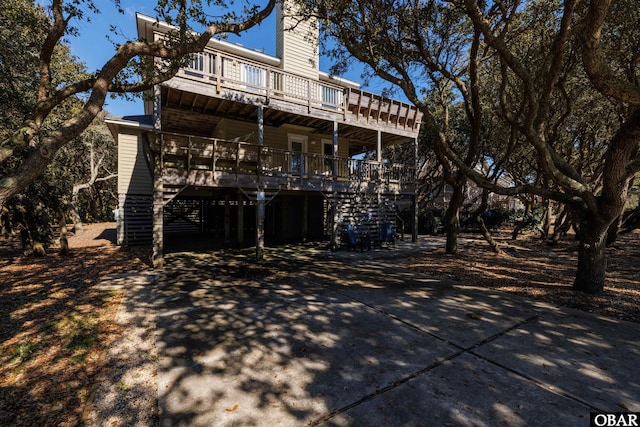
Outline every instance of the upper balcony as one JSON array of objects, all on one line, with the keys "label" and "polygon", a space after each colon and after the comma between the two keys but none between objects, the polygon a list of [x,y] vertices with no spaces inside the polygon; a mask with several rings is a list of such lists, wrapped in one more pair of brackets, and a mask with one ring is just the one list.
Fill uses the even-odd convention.
[{"label": "upper balcony", "polygon": [[383,131],[410,138],[417,135],[423,114],[413,105],[388,98],[345,85],[336,84],[344,80],[321,74],[320,79],[314,79],[286,72],[276,67],[216,49],[209,49],[192,55],[188,66],[180,70],[175,78],[166,85],[184,90],[190,82],[207,86],[192,87],[189,91],[222,99],[248,104],[260,104],[267,105],[272,109],[332,121],[337,120],[341,123],[368,128],[377,128]]}]

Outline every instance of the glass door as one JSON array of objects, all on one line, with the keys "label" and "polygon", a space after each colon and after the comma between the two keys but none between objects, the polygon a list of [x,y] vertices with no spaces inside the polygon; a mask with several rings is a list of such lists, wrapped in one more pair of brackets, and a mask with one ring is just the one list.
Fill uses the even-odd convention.
[{"label": "glass door", "polygon": [[290,148],[290,170],[292,174],[297,175],[301,175],[303,171],[302,170],[303,163],[302,161],[303,143],[300,141],[292,141]]},{"label": "glass door", "polygon": [[324,169],[325,175],[333,175],[333,163],[334,165],[333,156],[333,142],[323,142],[323,146],[324,162]]},{"label": "glass door", "polygon": [[296,175],[302,175],[305,173],[304,162],[304,158],[303,153],[307,152],[307,137],[302,135],[295,135],[289,134],[288,142],[289,148],[289,170],[291,174]]}]

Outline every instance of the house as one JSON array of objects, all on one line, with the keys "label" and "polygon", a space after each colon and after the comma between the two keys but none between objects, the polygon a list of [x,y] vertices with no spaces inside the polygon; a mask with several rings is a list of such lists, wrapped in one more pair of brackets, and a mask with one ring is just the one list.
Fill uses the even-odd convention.
[{"label": "house", "polygon": [[[129,245],[154,242],[154,263],[161,265],[164,245],[196,234],[221,244],[236,245],[255,245],[257,258],[261,258],[265,240],[277,242],[330,238],[332,247],[337,248],[347,224],[355,224],[371,234],[383,222],[395,223],[398,204],[415,206],[415,159],[421,114],[415,106],[365,91],[355,82],[329,75],[318,68],[317,26],[285,15],[283,6],[279,4],[277,12],[276,57],[213,38],[204,51],[191,56],[189,63],[175,77],[155,87],[153,100],[145,101],[144,115],[133,117],[111,117],[106,121],[118,143],[118,188],[119,198],[118,243]],[[156,23],[154,18],[137,14],[138,37],[149,39],[163,38],[170,26]],[[386,148],[406,143],[413,144],[414,161],[409,164],[395,164],[382,156]],[[416,224],[408,224],[412,229],[416,239]]]}]

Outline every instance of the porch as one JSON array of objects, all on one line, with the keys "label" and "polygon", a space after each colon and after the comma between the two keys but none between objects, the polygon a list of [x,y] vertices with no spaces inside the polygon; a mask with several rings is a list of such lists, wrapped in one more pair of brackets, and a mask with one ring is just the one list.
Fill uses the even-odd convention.
[{"label": "porch", "polygon": [[238,187],[286,189],[310,189],[320,191],[353,191],[413,194],[415,181],[415,166],[392,162],[385,159],[381,161],[285,150],[246,142],[184,135],[164,132],[159,135],[161,165],[163,184],[168,187],[176,186],[219,187]]}]

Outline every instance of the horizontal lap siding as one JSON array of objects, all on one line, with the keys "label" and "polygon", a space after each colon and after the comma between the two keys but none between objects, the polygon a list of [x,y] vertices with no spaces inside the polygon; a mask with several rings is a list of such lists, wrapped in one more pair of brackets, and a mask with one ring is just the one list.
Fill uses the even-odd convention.
[{"label": "horizontal lap siding", "polygon": [[118,194],[135,194],[152,195],[153,189],[152,177],[145,159],[144,154],[141,135],[136,133],[120,133],[118,139]]},{"label": "horizontal lap siding", "polygon": [[299,18],[290,16],[295,12],[296,6],[291,2],[285,2],[284,11],[282,5],[278,6],[276,19],[277,23],[276,55],[282,60],[282,68],[286,71],[306,77],[318,80],[318,29],[316,21],[304,21],[300,22]]},{"label": "horizontal lap siding", "polygon": [[120,217],[118,227],[119,231],[118,242],[125,245],[133,245],[150,244],[152,240],[152,194],[153,190],[152,177],[145,159],[141,135],[135,131],[131,133],[120,133],[118,137],[118,185]]}]

